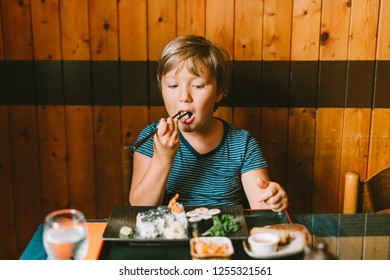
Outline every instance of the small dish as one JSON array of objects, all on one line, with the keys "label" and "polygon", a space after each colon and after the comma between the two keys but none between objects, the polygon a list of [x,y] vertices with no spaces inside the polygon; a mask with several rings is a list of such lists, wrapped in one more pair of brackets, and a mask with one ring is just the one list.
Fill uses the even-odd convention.
[{"label": "small dish", "polygon": [[197,238],[192,238],[190,241],[190,250],[192,259],[203,260],[209,260],[228,259],[234,254],[234,250],[233,245],[230,239],[226,237],[199,237]]},{"label": "small dish", "polygon": [[298,254],[303,252],[306,242],[305,235],[301,233],[297,232],[295,233],[291,233],[291,239],[289,243],[285,245],[278,245],[276,251],[269,253],[255,253],[250,246],[248,242],[248,238],[243,241],[243,247],[246,254],[253,258],[258,259],[274,259],[281,258]]},{"label": "small dish", "polygon": [[252,251],[256,254],[264,255],[274,253],[277,249],[279,241],[280,243],[280,238],[278,235],[270,233],[255,233],[257,234],[250,235],[248,238],[248,242]]}]

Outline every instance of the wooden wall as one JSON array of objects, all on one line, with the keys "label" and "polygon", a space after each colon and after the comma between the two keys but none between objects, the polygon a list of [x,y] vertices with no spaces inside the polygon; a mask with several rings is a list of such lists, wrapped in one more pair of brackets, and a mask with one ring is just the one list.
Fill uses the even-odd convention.
[{"label": "wooden wall", "polygon": [[108,218],[113,205],[127,204],[128,191],[121,186],[121,145],[132,143],[141,129],[151,121],[166,115],[155,81],[156,62],[164,45],[178,35],[191,34],[202,35],[228,49],[235,59],[231,93],[217,112],[218,116],[252,132],[260,142],[269,163],[271,178],[286,187],[290,200],[290,212],[339,212],[342,208],[343,176],[347,170],[357,170],[364,179],[390,163],[390,3],[385,0],[107,0],[0,0],[0,207],[3,217],[0,222],[0,259],[18,258],[20,254],[47,213],[58,208],[74,207],[84,212],[87,218]]}]

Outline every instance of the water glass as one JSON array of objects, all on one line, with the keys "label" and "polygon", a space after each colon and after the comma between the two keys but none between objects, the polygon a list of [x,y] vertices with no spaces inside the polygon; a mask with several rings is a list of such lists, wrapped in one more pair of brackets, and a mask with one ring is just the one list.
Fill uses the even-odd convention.
[{"label": "water glass", "polygon": [[49,259],[56,260],[78,260],[82,259],[86,256],[88,248],[88,235],[85,216],[80,211],[73,209],[62,209],[51,213],[46,216],[43,234],[43,239],[44,247]]}]

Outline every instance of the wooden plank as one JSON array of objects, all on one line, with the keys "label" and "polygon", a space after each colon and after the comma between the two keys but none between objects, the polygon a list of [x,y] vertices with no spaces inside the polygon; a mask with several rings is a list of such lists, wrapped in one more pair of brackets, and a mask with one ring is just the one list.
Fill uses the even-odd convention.
[{"label": "wooden plank", "polygon": [[390,109],[386,108],[374,108],[372,111],[372,115],[370,137],[370,142],[368,164],[368,170],[367,177],[370,177],[376,173],[380,170],[390,165],[390,141],[389,143],[390,135]]},{"label": "wooden plank", "polygon": [[293,0],[264,0],[264,23],[263,28],[264,32],[263,39],[263,60],[289,60],[291,56],[291,33],[292,11]]},{"label": "wooden plank", "polygon": [[[129,145],[133,144],[141,131],[148,123],[148,116],[147,97],[148,94],[146,85],[139,86],[138,83],[145,81],[144,84],[147,84],[147,68],[139,67],[127,64],[129,67],[125,69],[122,61],[121,68],[121,72],[128,70],[127,74],[131,75],[131,77],[122,77],[121,116],[121,145]],[[120,50],[120,54],[121,60],[134,61],[140,61],[137,63],[146,63],[147,57],[147,1],[123,1],[119,2],[119,22],[120,28],[119,32]],[[126,174],[122,169],[122,204],[129,204],[129,198],[130,184],[123,181]],[[139,100],[140,106],[126,106],[129,105],[135,105],[131,102],[126,102],[128,99],[124,97],[130,97],[132,102],[135,99]],[[127,84],[124,92],[125,83],[122,81],[126,79]],[[131,179],[132,170],[127,170],[129,173]]]},{"label": "wooden plank", "polygon": [[0,131],[2,131],[0,138],[0,178],[2,193],[0,197],[1,212],[4,213],[3,217],[0,222],[0,247],[2,248],[0,251],[0,259],[17,259],[18,255],[17,251],[16,232],[15,210],[14,195],[12,173],[11,148],[9,129],[8,106],[0,105]]},{"label": "wooden plank", "polygon": [[206,37],[221,47],[226,49],[232,56],[234,52],[233,48],[234,44],[233,36],[234,32],[233,27],[234,29],[234,0],[206,0]]},{"label": "wooden plank", "polygon": [[234,37],[234,60],[248,60],[250,61],[262,59],[262,44],[263,22],[263,0],[248,1],[242,0],[236,0],[235,5]]},{"label": "wooden plank", "polygon": [[95,0],[89,0],[90,30],[91,54],[91,60],[118,60],[118,29],[117,6],[117,0],[111,0],[103,1]]},{"label": "wooden plank", "polygon": [[180,36],[191,34],[195,35],[204,36],[205,34],[205,0],[184,0],[182,1],[177,1],[177,35]]},{"label": "wooden plank", "polygon": [[342,141],[342,133],[344,114],[344,109],[340,108],[319,108],[317,112],[316,134],[314,160],[313,196],[312,207],[313,213],[336,213],[338,210],[340,166]]},{"label": "wooden plank", "polygon": [[318,60],[319,54],[319,46],[321,14],[322,2],[318,0],[313,1],[311,0],[296,0],[293,4],[293,16],[291,40],[291,60],[295,60],[314,61]]},{"label": "wooden plank", "polygon": [[[4,54],[6,59],[11,60],[15,60],[32,59],[32,41],[30,7],[30,1],[17,1],[7,0],[5,1],[1,1],[1,7],[3,19],[3,26]],[[16,33],[19,36],[15,36]]]},{"label": "wooden plank", "polygon": [[[63,208],[67,208],[69,204],[67,173],[67,159],[64,106],[38,105],[37,110],[37,115],[39,131],[39,146],[40,156],[41,184],[42,194],[44,198],[43,211],[46,213]],[[59,10],[58,1],[32,1],[32,20],[34,39],[34,58],[37,60],[61,60],[60,36],[59,19]],[[41,87],[37,84],[37,91],[38,97],[41,95],[52,95],[54,91],[59,96],[58,98],[63,104],[62,90],[58,91],[56,87],[49,86]],[[46,70],[42,77],[43,83],[47,83],[49,78]],[[35,69],[37,73],[37,64]]]},{"label": "wooden plank", "polygon": [[31,1],[31,6],[32,22],[34,41],[33,39],[34,47],[34,58],[38,60],[52,59],[61,60],[60,26],[59,11],[59,5],[58,0],[47,0],[45,1]]},{"label": "wooden plank", "polygon": [[[3,32],[1,32],[0,38],[0,60],[4,60],[4,48],[3,43],[4,45],[3,40]],[[1,9],[0,10],[0,29],[1,31],[3,30],[2,25],[2,20]],[[1,8],[1,5],[0,7]]]},{"label": "wooden plank", "polygon": [[[71,103],[65,106],[65,115],[67,144],[68,166],[68,179],[70,206],[83,212],[87,218],[96,218],[96,200],[95,179],[94,156],[93,112],[91,105],[83,106],[81,101],[76,106],[72,101],[72,96],[84,96],[83,100],[87,104],[92,104],[92,100],[90,79],[90,75],[76,75],[76,77],[69,77],[67,72],[72,71],[72,74],[80,72],[90,73],[90,67],[78,69],[69,69],[70,64],[64,62],[64,94],[66,103]],[[90,58],[90,44],[89,29],[88,0],[68,0],[64,1],[60,1],[61,23],[62,51],[64,60],[75,61],[82,61],[84,66]],[[76,9],[79,13],[73,13]]]},{"label": "wooden plank", "polygon": [[147,0],[131,0],[127,1],[118,1],[119,37],[120,60],[147,61]]},{"label": "wooden plank", "polygon": [[286,180],[287,170],[286,171],[287,145],[288,108],[262,108],[261,129],[262,149],[269,165],[268,170],[272,181],[278,182],[281,186],[286,186],[287,182]]},{"label": "wooden plank", "polygon": [[359,236],[344,236],[338,238],[338,253],[337,255],[338,259],[343,260],[361,260],[363,257],[363,238],[365,237]]},{"label": "wooden plank", "polygon": [[320,58],[322,60],[346,60],[347,56],[350,15],[351,1],[343,1],[323,0],[322,7],[321,33]]},{"label": "wooden plank", "polygon": [[234,107],[233,110],[234,119],[233,120],[233,125],[240,128],[244,129],[250,132],[257,140],[260,145],[261,139],[261,108],[255,107],[257,108],[245,107]]},{"label": "wooden plank", "polygon": [[168,117],[168,114],[164,106],[151,106],[149,109],[149,122],[159,121],[161,118],[165,118]]},{"label": "wooden plank", "polygon": [[[28,243],[35,230],[37,225],[42,221],[42,213],[41,203],[36,203],[41,201],[39,170],[38,137],[38,130],[36,114],[36,109],[32,106],[9,106],[9,121],[12,162],[12,173],[15,205],[14,214],[17,231],[16,235],[18,255],[23,250]],[[1,1],[4,47],[4,56],[5,60],[33,60],[30,4],[29,2],[9,1]],[[23,95],[27,94],[30,95],[34,93],[34,87],[28,88],[31,84],[25,84],[26,92],[17,93]]]},{"label": "wooden plank", "polygon": [[380,12],[378,26],[377,42],[376,59],[379,60],[390,60],[390,20],[389,22],[390,14],[390,2],[388,1],[380,1]]},{"label": "wooden plank", "polygon": [[349,38],[349,49],[348,60],[375,60],[375,55],[376,49],[378,24],[379,8],[380,0],[375,0],[365,1],[362,0],[358,1],[352,1],[351,12],[351,22]]},{"label": "wooden plank", "polygon": [[148,0],[148,59],[157,61],[158,60],[163,49],[168,42],[175,38],[176,34],[176,0]]},{"label": "wooden plank", "polygon": [[361,259],[368,260],[388,260],[390,256],[389,254],[390,238],[389,236],[366,236],[364,237],[363,248],[363,258]]},{"label": "wooden plank", "polygon": [[[116,105],[108,106],[103,104],[98,106],[93,107],[94,138],[95,142],[94,148],[96,197],[97,217],[99,218],[108,217],[112,211],[112,207],[121,203],[123,198],[121,177],[121,136],[120,113],[120,107]],[[118,50],[117,9],[117,0],[103,1],[92,0],[89,5],[91,36],[91,59],[103,61],[116,61],[119,56]],[[101,88],[112,88],[111,94],[118,94],[119,75],[116,77],[111,76],[110,79],[102,79],[102,75],[104,71],[100,64],[96,64],[95,72],[92,70],[92,78],[94,94],[102,100],[106,99]]]},{"label": "wooden plank", "polygon": [[338,237],[321,237],[313,236],[313,247],[316,248],[321,243],[325,245],[325,250],[334,257],[337,258],[338,239]]},{"label": "wooden plank", "polygon": [[89,28],[88,5],[88,0],[62,0],[60,3],[61,35],[62,51],[62,58],[65,60],[89,60],[90,56],[90,43]]},{"label": "wooden plank", "polygon": [[38,127],[35,107],[19,105],[20,106],[13,106],[9,108],[10,134],[12,161],[12,171],[14,191],[15,207],[14,216],[16,220],[17,236],[19,254],[25,248],[36,230],[37,225],[41,223],[43,218],[46,213],[42,213],[42,206],[40,202],[46,199],[41,195],[40,174],[40,162],[38,146]]},{"label": "wooden plank", "polygon": [[346,108],[344,112],[344,124],[343,131],[342,148],[340,172],[340,181],[339,204],[338,210],[341,214],[343,207],[345,174],[350,171],[355,171],[359,173],[361,177],[360,180],[365,180],[367,172],[368,147],[369,143],[369,136],[371,116],[371,109],[357,108]]},{"label": "wooden plank", "polygon": [[288,127],[288,146],[287,169],[287,183],[285,187],[289,198],[289,211],[293,213],[312,213],[312,201],[313,169],[314,148],[315,136],[316,110],[315,108],[289,108]]}]

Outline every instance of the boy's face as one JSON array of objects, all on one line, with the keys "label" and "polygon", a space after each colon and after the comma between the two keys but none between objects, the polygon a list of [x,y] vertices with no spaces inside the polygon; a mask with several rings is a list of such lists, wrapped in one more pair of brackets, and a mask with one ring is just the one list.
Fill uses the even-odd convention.
[{"label": "boy's face", "polygon": [[223,93],[217,93],[217,84],[215,78],[211,75],[209,70],[203,67],[200,72],[200,76],[196,76],[189,71],[184,63],[179,65],[179,66],[173,69],[162,77],[161,84],[162,94],[167,111],[171,116],[180,111],[189,111],[193,115],[189,118],[185,117],[179,120],[179,129],[184,132],[199,131],[207,128],[213,118],[214,107],[216,103],[220,102],[223,96]]}]

